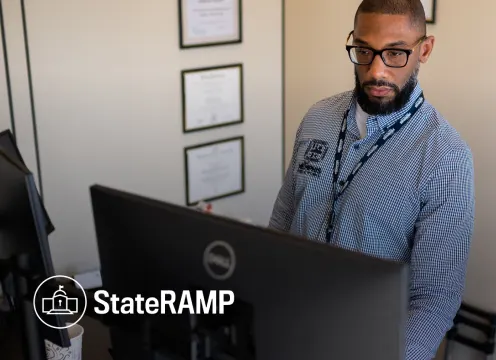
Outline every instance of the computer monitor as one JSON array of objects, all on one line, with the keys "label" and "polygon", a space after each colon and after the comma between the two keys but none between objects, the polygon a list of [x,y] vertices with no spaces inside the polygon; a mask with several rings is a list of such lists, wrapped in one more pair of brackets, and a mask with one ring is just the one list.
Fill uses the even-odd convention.
[{"label": "computer monitor", "polygon": [[[24,340],[28,342],[23,344],[27,359],[36,359],[35,354],[45,352],[43,340],[48,340],[55,344],[64,347],[71,346],[67,331],[43,325],[35,315],[34,306],[32,299],[36,286],[49,277],[55,275],[52,262],[46,229],[46,219],[44,215],[41,200],[37,191],[33,175],[23,164],[10,157],[0,148],[0,260],[4,273],[8,273],[14,293],[7,293],[9,297],[14,299],[14,308],[21,322]],[[57,316],[46,316],[40,314],[44,321],[52,326],[61,327],[66,326],[62,318]]]},{"label": "computer monitor", "polygon": [[[20,163],[26,167],[26,164],[19,149],[17,145],[13,134],[9,129],[0,132],[0,149],[4,150],[7,155],[12,159]],[[55,229],[55,228],[42,202],[41,204],[43,213],[43,215],[45,218],[46,230],[49,236]]]},{"label": "computer monitor", "polygon": [[313,360],[346,359],[389,360],[404,359],[405,328],[408,310],[408,268],[406,264],[383,260],[215,215],[94,184],[90,191],[100,259],[103,289],[120,298],[138,296],[160,298],[161,291],[172,290],[179,294],[186,290],[232,290],[235,296],[235,303],[227,308],[224,315],[157,314],[150,317],[143,315],[119,315],[123,322],[147,320],[148,341],[130,326],[124,330],[117,328],[112,336],[114,360],[125,359],[130,355],[142,358],[152,349],[165,348],[163,359],[188,359]]},{"label": "computer monitor", "polygon": [[25,164],[25,163],[22,157],[21,153],[18,148],[13,134],[10,130],[11,129],[7,129],[0,132],[0,148],[2,148],[7,154],[9,156],[14,159],[15,159],[23,164]]}]

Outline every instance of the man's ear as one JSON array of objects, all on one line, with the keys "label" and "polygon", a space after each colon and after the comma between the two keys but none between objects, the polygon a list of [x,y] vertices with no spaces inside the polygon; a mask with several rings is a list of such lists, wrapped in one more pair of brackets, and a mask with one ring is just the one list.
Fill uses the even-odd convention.
[{"label": "man's ear", "polygon": [[419,48],[420,52],[420,54],[419,59],[421,63],[426,63],[432,52],[434,46],[435,40],[434,36],[428,36],[422,43]]}]

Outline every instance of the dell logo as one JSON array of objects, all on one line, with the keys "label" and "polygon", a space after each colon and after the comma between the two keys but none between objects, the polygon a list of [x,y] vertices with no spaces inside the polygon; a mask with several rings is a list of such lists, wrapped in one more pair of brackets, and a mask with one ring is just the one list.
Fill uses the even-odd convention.
[{"label": "dell logo", "polygon": [[227,270],[230,268],[230,259],[221,255],[210,253],[208,256],[208,263],[211,265],[215,265],[223,268]]},{"label": "dell logo", "polygon": [[216,280],[224,280],[230,277],[234,271],[235,265],[235,256],[233,248],[228,243],[221,241],[214,241],[208,245],[204,252],[203,263],[208,274]]}]

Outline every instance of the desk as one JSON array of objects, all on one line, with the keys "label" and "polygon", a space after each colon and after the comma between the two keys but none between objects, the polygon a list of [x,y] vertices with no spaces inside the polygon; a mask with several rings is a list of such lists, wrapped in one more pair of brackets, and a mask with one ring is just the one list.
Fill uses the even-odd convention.
[{"label": "desk", "polygon": [[[108,351],[110,345],[110,335],[107,327],[103,325],[99,322],[91,318],[85,316],[79,323],[85,330],[83,338],[83,360],[113,360]],[[0,359],[17,360],[23,360],[20,344],[20,338],[14,323],[14,327],[10,328],[9,337],[0,339]],[[436,360],[443,360],[444,345],[442,345],[439,350]]]}]

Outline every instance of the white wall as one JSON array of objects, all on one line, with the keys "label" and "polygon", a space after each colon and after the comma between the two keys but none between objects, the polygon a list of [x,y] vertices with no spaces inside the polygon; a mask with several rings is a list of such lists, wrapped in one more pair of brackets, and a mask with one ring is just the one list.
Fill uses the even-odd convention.
[{"label": "white wall", "polygon": [[4,55],[3,47],[0,39],[0,101],[0,132],[6,129],[11,129],[10,111],[8,97],[8,90],[6,78]]},{"label": "white wall", "polygon": [[[26,2],[26,10],[38,130],[39,147],[46,206],[57,229],[51,238],[52,252],[57,272],[71,273],[99,267],[88,186],[98,183],[185,205],[183,147],[237,135],[245,135],[246,193],[215,202],[214,211],[251,219],[256,223],[267,224],[282,177],[282,0],[252,0],[243,2],[243,44],[181,51],[178,44],[178,2],[171,0],[87,0],[83,1],[46,0]],[[242,61],[244,68],[245,124],[188,135],[182,133],[180,72],[184,69],[227,64]],[[14,49],[20,47],[17,37],[11,34]],[[11,23],[19,20],[12,14]],[[8,24],[15,30],[18,25]]]},{"label": "white wall", "polygon": [[[12,95],[16,140],[25,161],[28,166],[32,171],[39,187],[38,170],[38,163],[36,155],[35,129],[34,125],[36,116],[32,111],[30,98],[27,59],[25,47],[22,10],[20,0],[10,0],[8,1],[2,1],[4,16],[4,23],[7,52]],[[0,123],[0,128],[11,128],[10,123],[10,112],[8,101],[5,67],[5,57],[2,49],[1,73],[0,78],[1,83],[0,104],[2,109],[0,115],[2,119]]]},{"label": "white wall", "polygon": [[[9,110],[8,98],[7,93],[7,89],[5,88],[0,88],[0,131],[2,131],[6,129],[8,129],[12,130],[11,128],[11,124]],[[2,77],[0,75],[0,84],[4,84]],[[6,73],[0,71],[1,75]],[[3,65],[1,64],[0,64],[1,67]]]},{"label": "white wall", "polygon": [[[428,26],[428,32],[436,36],[436,43],[430,61],[421,68],[420,81],[429,100],[461,134],[472,148],[475,162],[476,208],[476,221],[467,279],[465,301],[490,311],[496,311],[496,243],[493,238],[496,231],[495,213],[496,195],[493,188],[496,181],[496,170],[494,163],[496,125],[493,114],[493,106],[496,99],[492,86],[496,78],[488,60],[496,58],[496,49],[489,45],[486,34],[490,34],[496,9],[496,3],[492,0],[479,0],[476,6],[467,6],[466,0],[437,1],[437,23]],[[344,1],[314,0],[306,1],[286,0],[286,135],[285,153],[286,165],[290,159],[295,133],[301,119],[311,105],[322,98],[354,87],[353,69],[344,48],[346,36],[353,27],[353,17],[361,0]],[[456,345],[457,355],[455,359],[479,359],[478,354]]]}]

